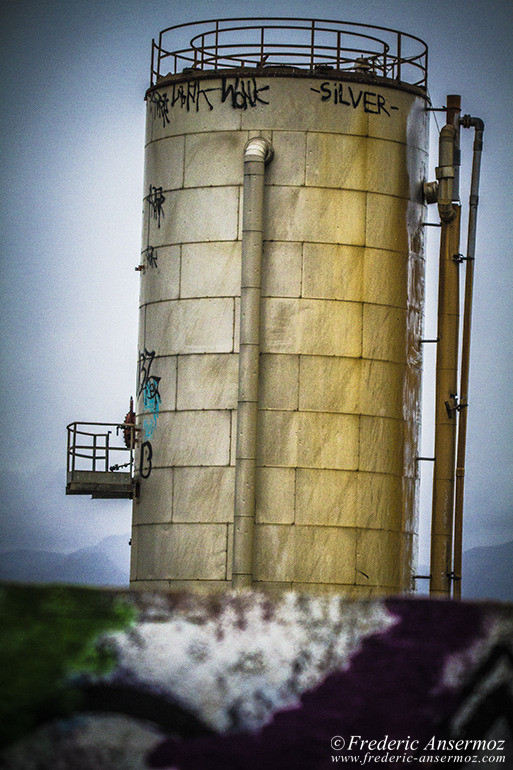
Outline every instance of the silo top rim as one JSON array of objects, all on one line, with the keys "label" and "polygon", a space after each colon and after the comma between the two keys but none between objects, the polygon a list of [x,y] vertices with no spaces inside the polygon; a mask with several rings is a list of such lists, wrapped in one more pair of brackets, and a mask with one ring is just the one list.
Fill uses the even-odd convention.
[{"label": "silo top rim", "polygon": [[210,73],[235,69],[256,68],[260,73],[264,68],[288,67],[298,69],[305,73],[319,74],[330,71],[335,73],[350,72],[367,74],[400,84],[412,85],[427,90],[427,45],[419,38],[394,29],[366,24],[320,19],[281,17],[242,17],[193,22],[172,26],[161,31],[157,42],[152,40],[151,86],[155,86],[164,78],[182,73]]}]

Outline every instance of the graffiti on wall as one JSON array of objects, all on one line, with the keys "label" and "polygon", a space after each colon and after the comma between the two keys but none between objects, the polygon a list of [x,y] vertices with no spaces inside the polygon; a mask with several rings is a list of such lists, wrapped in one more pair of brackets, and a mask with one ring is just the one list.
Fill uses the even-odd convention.
[{"label": "graffiti on wall", "polygon": [[[221,104],[227,102],[235,109],[247,110],[260,104],[265,105],[270,103],[261,97],[261,93],[269,90],[269,85],[258,87],[255,77],[247,78],[236,77],[232,78],[222,77],[221,86],[211,87],[206,87],[204,83],[198,80],[172,84],[169,98],[167,92],[161,95],[157,113],[157,106],[152,108],[153,117],[162,117],[164,127],[169,120],[168,114],[170,108],[178,107],[187,111],[199,111],[201,105],[206,106],[209,111],[214,110],[215,93]],[[165,108],[165,118],[161,113]]]},{"label": "graffiti on wall", "polygon": [[384,96],[368,90],[362,90],[354,86],[339,82],[333,83],[327,81],[320,84],[319,88],[310,87],[310,90],[320,94],[322,101],[350,107],[353,109],[361,109],[366,113],[390,116],[390,111],[398,110],[399,108],[390,104]]},{"label": "graffiti on wall", "polygon": [[143,252],[143,257],[148,267],[153,268],[157,268],[157,260],[158,258],[157,249],[153,247],[148,245],[146,249]]},{"label": "graffiti on wall", "polygon": [[169,116],[169,101],[167,93],[161,94],[157,92],[151,92],[148,97],[151,113],[154,118],[161,119],[163,127],[170,123]]},{"label": "graffiti on wall", "polygon": [[151,439],[155,430],[161,403],[161,397],[159,389],[160,377],[154,376],[150,371],[155,358],[155,351],[149,351],[145,348],[139,353],[138,364],[138,374],[137,397],[142,397],[144,411],[148,413],[143,422],[143,443],[141,447],[140,466],[140,474],[142,478],[148,478],[151,472],[153,451],[150,439]]},{"label": "graffiti on wall", "polygon": [[144,200],[148,201],[150,209],[150,214],[153,219],[157,220],[157,225],[159,229],[161,224],[161,219],[164,215],[163,204],[166,199],[163,193],[163,188],[155,186],[151,184],[149,186],[149,193]]}]

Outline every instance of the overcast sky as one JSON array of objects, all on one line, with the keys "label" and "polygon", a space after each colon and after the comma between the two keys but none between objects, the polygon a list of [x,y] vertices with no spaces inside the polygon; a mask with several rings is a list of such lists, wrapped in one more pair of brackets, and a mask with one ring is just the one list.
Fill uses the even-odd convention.
[{"label": "overcast sky", "polygon": [[[397,28],[425,39],[430,49],[429,86],[433,104],[442,107],[447,93],[461,93],[463,112],[484,118],[486,124],[478,230],[467,462],[465,548],[513,540],[512,342],[513,317],[512,190],[512,63],[513,3],[509,0],[437,0],[255,1],[157,0],[52,0],[33,2],[21,0],[4,5],[0,54],[2,101],[2,327],[0,548],[72,550],[130,530],[130,501],[102,501],[65,496],[66,425],[73,420],[122,421],[135,385],[139,274],[133,268],[139,263],[144,139],[144,94],[148,85],[151,41],[164,27],[189,21],[230,16],[301,16],[355,21]],[[431,227],[425,337],[436,337],[435,288],[438,231]],[[420,561],[427,561],[430,482],[428,468],[423,487]],[[426,413],[422,455],[432,455],[430,386],[434,379],[432,368],[425,373]],[[463,163],[468,173],[471,161],[472,131],[463,132]],[[468,174],[463,175],[462,198],[466,214]],[[436,125],[432,123],[432,149],[436,148]],[[434,178],[435,155],[432,151],[430,178]]]}]

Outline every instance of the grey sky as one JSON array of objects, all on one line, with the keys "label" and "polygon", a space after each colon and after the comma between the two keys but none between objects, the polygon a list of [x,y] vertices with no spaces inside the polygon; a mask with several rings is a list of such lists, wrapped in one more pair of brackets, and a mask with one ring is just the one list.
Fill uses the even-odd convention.
[{"label": "grey sky", "polygon": [[[118,421],[124,416],[135,384],[138,280],[134,267],[139,263],[144,133],[144,93],[148,83],[151,40],[164,26],[217,17],[283,15],[340,19],[395,27],[423,38],[430,47],[429,84],[434,105],[442,106],[447,93],[462,93],[463,110],[486,121],[477,248],[466,493],[465,547],[513,540],[512,341],[513,262],[510,231],[511,218],[512,61],[513,3],[508,0],[463,0],[419,2],[415,0],[279,1],[241,2],[110,0],[28,2],[19,0],[4,11],[1,52],[2,78],[2,282],[2,410],[0,547],[74,549],[130,530],[130,502],[65,497],[65,425],[74,420]],[[426,311],[426,337],[437,336],[434,306],[438,231],[429,232],[429,301]],[[429,482],[426,475],[423,494],[422,559],[426,558]],[[469,130],[463,137],[464,164],[468,173],[473,138]],[[422,454],[432,453],[431,421],[427,413]],[[433,122],[430,178],[434,178],[436,136]],[[430,410],[429,387],[435,375],[426,371],[425,389]],[[467,172],[462,187],[464,209],[468,200]]]}]

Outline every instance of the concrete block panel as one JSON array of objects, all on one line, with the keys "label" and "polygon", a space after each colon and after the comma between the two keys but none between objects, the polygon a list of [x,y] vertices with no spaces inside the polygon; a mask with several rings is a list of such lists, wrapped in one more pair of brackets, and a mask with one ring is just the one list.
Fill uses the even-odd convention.
[{"label": "concrete block panel", "polygon": [[363,304],[363,357],[368,358],[403,363],[407,361],[407,346],[406,325],[407,315],[404,309],[379,305]]},{"label": "concrete block panel", "polygon": [[174,507],[173,521],[187,523],[199,522],[212,523],[229,523],[233,521],[234,490],[235,478],[234,468],[230,467],[192,468],[175,468],[173,497]]},{"label": "concrete block panel", "polygon": [[294,543],[295,528],[287,525],[256,524],[254,532],[253,578],[255,582],[264,581],[276,582],[292,581],[294,573],[295,550]]},{"label": "concrete block panel", "polygon": [[132,520],[131,537],[130,569],[130,574],[129,578],[131,582],[137,578],[138,558],[138,534],[139,528]]},{"label": "concrete block panel", "polygon": [[144,304],[178,298],[180,290],[180,246],[173,246],[154,248],[143,242],[143,249],[140,263],[145,267],[141,274],[140,304]]},{"label": "concrete block panel", "polygon": [[263,352],[276,353],[346,356],[356,357],[361,355],[361,341],[362,305],[358,303],[337,301],[325,301],[305,299],[267,298],[262,301],[262,338],[261,343]]},{"label": "concrete block panel", "polygon": [[183,186],[184,176],[184,156],[185,136],[169,137],[158,141],[154,141],[147,146],[145,155],[144,186],[145,196],[149,191],[149,186],[162,187],[163,191],[178,189]]},{"label": "concrete block panel", "polygon": [[236,460],[236,453],[237,431],[237,410],[231,410],[230,427],[230,466],[235,466]]},{"label": "concrete block panel", "polygon": [[363,295],[366,302],[375,304],[406,308],[408,303],[408,268],[409,260],[406,254],[375,249],[365,249],[363,264]]},{"label": "concrete block panel", "polygon": [[266,185],[287,185],[300,186],[305,184],[305,163],[307,134],[299,131],[272,131],[272,144],[274,152],[273,160],[269,165],[266,172]]},{"label": "concrete block panel", "polygon": [[341,134],[318,133],[314,131],[308,133],[307,150],[306,185],[309,186],[351,190],[367,190],[366,181],[368,142],[366,136],[360,136]]},{"label": "concrete block panel", "polygon": [[285,297],[299,297],[301,293],[302,259],[302,243],[289,243],[277,241],[264,242],[262,265],[262,296]]},{"label": "concrete block panel", "polygon": [[303,411],[331,412],[356,414],[360,413],[360,382],[362,366],[362,359],[327,356],[301,356],[299,372],[299,409]]},{"label": "concrete block panel", "polygon": [[257,469],[256,516],[256,522],[261,523],[290,524],[294,523],[295,499],[295,477],[296,471],[292,468],[279,468],[263,467]]},{"label": "concrete block panel", "polygon": [[231,350],[236,353],[239,351],[240,339],[240,324],[241,304],[240,297],[236,297],[233,302],[233,323],[232,342],[232,346]]},{"label": "concrete block panel", "polygon": [[157,579],[186,580],[224,580],[226,572],[226,524],[184,524],[164,525],[157,524],[139,526],[139,542],[138,579],[145,580]]},{"label": "concrete block panel", "polygon": [[[157,419],[160,412],[174,410],[176,406],[176,369],[177,365],[176,356],[153,356],[154,352],[144,348],[139,351],[137,392],[136,409],[137,414],[155,414]],[[150,385],[148,386],[148,380],[152,380],[154,388]],[[154,393],[155,387],[158,393]]]},{"label": "concrete block panel", "polygon": [[171,523],[172,518],[172,505],[173,471],[172,467],[152,470],[150,477],[146,479],[140,479],[140,493],[133,506],[133,524],[141,524]]},{"label": "concrete block panel", "polygon": [[[230,101],[223,102],[222,80],[200,80],[172,84],[152,93],[159,94],[164,103],[166,118],[162,117],[162,108],[158,113],[158,107],[155,103],[156,97],[148,96],[148,106],[152,127],[152,138],[156,139],[168,136],[206,132],[212,132],[224,130],[235,131],[240,128],[241,120],[241,111],[232,107]],[[230,85],[234,79],[230,77],[225,85]]]},{"label": "concrete block panel", "polygon": [[230,411],[192,411],[188,412],[162,413],[159,417],[158,426],[152,441],[153,451],[153,467],[174,466],[220,466],[229,464],[230,456]]},{"label": "concrete block panel", "polygon": [[158,355],[201,353],[231,352],[233,345],[233,335],[234,313],[233,300],[228,298],[180,300],[158,303],[147,306],[146,347],[150,350],[155,350]]},{"label": "concrete block panel", "polygon": [[177,393],[177,410],[214,409],[237,409],[238,377],[238,357],[234,354],[203,354],[203,355],[178,356]]},{"label": "concrete block panel", "polygon": [[358,496],[356,508],[356,527],[363,529],[382,529],[399,531],[403,524],[403,516],[405,501],[403,485],[405,481],[400,477],[385,474],[358,472]]},{"label": "concrete block panel", "polygon": [[363,102],[360,109],[347,109],[336,101],[333,91],[328,99],[323,99],[327,94],[321,90],[322,80],[297,78],[259,78],[257,85],[263,89],[268,85],[268,89],[259,93],[263,100],[268,101],[268,106],[260,103],[253,108],[241,111],[241,128],[281,131],[287,128],[298,131],[312,130],[365,135],[367,131],[368,117],[363,108]]},{"label": "concrete block panel", "polygon": [[181,298],[228,296],[240,296],[241,276],[241,241],[230,242],[226,241],[220,243],[205,243],[183,244],[182,251],[180,294]]},{"label": "concrete block panel", "polygon": [[266,525],[262,524],[255,526],[255,581],[285,581],[327,583],[355,583],[356,530],[352,528]]},{"label": "concrete block panel", "polygon": [[356,565],[356,577],[358,585],[369,585],[393,588],[397,590],[402,588],[400,583],[401,575],[401,553],[402,537],[401,533],[376,530],[358,530]]},{"label": "concrete block panel", "polygon": [[356,523],[358,486],[358,473],[345,471],[327,470],[297,469],[297,477],[296,524],[308,525],[354,527]]},{"label": "concrete block panel", "polygon": [[[325,468],[348,470],[356,470],[358,463],[359,417],[355,415],[324,414],[320,413],[266,411],[260,413],[259,457],[258,464],[263,466]],[[279,443],[275,437],[280,436]]]},{"label": "concrete block panel", "polygon": [[360,431],[360,454],[359,469],[363,471],[370,471],[401,476],[404,472],[404,458],[405,454],[404,441],[404,421],[386,418],[362,416]]},{"label": "concrete block panel", "polygon": [[[289,187],[269,186],[264,201],[264,214],[266,225],[266,238],[270,240],[338,243],[350,245],[365,245],[365,192],[305,187]],[[284,212],[294,212],[294,216],[286,216]]]},{"label": "concrete block panel", "polygon": [[160,218],[150,215],[150,242],[154,247],[179,243],[236,240],[237,236],[239,195],[239,187],[205,187],[171,191],[159,195],[159,201],[163,195],[165,199],[161,204]]},{"label": "concrete block panel", "polygon": [[284,355],[262,354],[260,358],[259,403],[260,409],[294,410],[298,408],[299,386],[299,355]]},{"label": "concrete block panel", "polygon": [[321,244],[305,243],[303,249],[302,296],[306,298],[334,299],[362,302],[364,251],[363,247],[332,244]]},{"label": "concrete block panel", "polygon": [[218,130],[208,133],[204,132],[185,136],[185,158],[184,187],[202,187],[222,185],[239,185],[243,183],[243,164],[244,148],[248,140],[248,133],[244,131],[222,131]]},{"label": "concrete block panel", "polygon": [[406,216],[408,208],[412,205],[405,199],[391,196],[368,193],[365,217],[366,243],[367,247],[389,250],[408,254],[409,244],[409,235]]},{"label": "concrete block panel", "polygon": [[361,374],[359,400],[361,414],[395,418],[402,418],[404,414],[404,398],[405,382],[408,369],[402,364],[385,361],[362,359],[361,364]]}]

